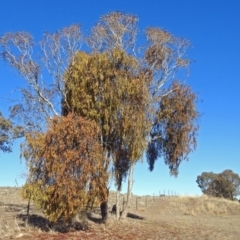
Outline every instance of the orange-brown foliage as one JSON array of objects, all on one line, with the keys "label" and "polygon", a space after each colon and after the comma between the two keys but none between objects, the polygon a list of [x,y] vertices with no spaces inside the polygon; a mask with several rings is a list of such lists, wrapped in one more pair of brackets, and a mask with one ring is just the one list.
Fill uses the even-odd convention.
[{"label": "orange-brown foliage", "polygon": [[153,127],[151,134],[152,140],[149,145],[148,150],[148,159],[150,170],[153,170],[154,164],[157,158],[163,156],[166,164],[169,165],[170,173],[176,176],[178,173],[178,168],[182,160],[187,160],[190,152],[196,148],[197,143],[196,139],[198,127],[196,121],[199,116],[195,103],[197,97],[188,86],[175,81],[170,87],[167,94],[162,98],[158,112],[156,121]]},{"label": "orange-brown foliage", "polygon": [[45,134],[39,133],[31,133],[26,136],[26,142],[22,149],[24,157],[26,158],[30,171],[28,182],[35,191],[34,199],[40,206],[50,221],[56,221],[62,218],[66,221],[70,220],[76,213],[79,209],[88,208],[95,197],[102,199],[106,197],[104,192],[108,178],[108,175],[104,166],[104,159],[101,145],[99,143],[99,129],[94,122],[86,119],[69,114],[67,117],[55,117],[53,120],[49,120],[48,129]]}]

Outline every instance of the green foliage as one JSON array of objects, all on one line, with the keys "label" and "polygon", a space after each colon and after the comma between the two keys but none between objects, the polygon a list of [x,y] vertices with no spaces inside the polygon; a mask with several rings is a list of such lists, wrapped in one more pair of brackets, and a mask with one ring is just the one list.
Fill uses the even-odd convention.
[{"label": "green foliage", "polygon": [[222,173],[216,174],[212,172],[204,172],[200,175],[198,176],[196,181],[198,185],[204,194],[211,195],[217,197],[222,197],[233,200],[234,198],[240,194],[240,179],[239,175],[235,173],[231,170],[224,170]]},{"label": "green foliage", "polygon": [[11,137],[12,123],[7,119],[3,117],[1,113],[0,114],[0,150],[4,152],[10,152],[11,150]]},{"label": "green foliage", "polygon": [[199,187],[203,193],[209,195],[213,195],[214,193],[214,189],[212,189],[213,185],[214,184],[212,184],[217,177],[217,174],[216,174],[212,172],[203,172],[201,175],[197,176],[197,178],[196,182],[197,182]]},{"label": "green foliage", "polygon": [[0,151],[5,152],[11,152],[11,148],[13,140],[15,139],[23,136],[23,131],[22,127],[18,126],[14,126],[12,122],[4,117],[0,111]]},{"label": "green foliage", "polygon": [[22,146],[22,153],[27,162],[29,170],[29,176],[27,182],[23,188],[23,197],[29,199],[32,195],[32,198],[35,202],[43,211],[51,222],[58,221],[60,218],[67,222],[76,214],[79,209],[83,209],[91,207],[92,199],[96,198],[100,201],[105,198],[107,193],[103,191],[108,179],[108,175],[103,165],[104,159],[102,149],[99,143],[99,131],[98,126],[93,122],[70,114],[65,117],[56,117],[52,120],[49,120],[49,125],[46,133],[30,133],[26,135],[26,142]]}]

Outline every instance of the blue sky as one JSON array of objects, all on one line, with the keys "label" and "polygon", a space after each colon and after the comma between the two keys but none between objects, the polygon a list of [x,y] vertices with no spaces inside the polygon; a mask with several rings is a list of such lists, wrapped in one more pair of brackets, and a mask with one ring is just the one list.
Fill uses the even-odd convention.
[{"label": "blue sky", "polygon": [[[80,23],[85,33],[98,21],[100,16],[111,11],[121,11],[135,14],[140,18],[139,27],[142,32],[144,28],[154,26],[161,27],[180,37],[185,37],[191,42],[192,46],[189,51],[188,56],[195,61],[190,68],[190,75],[186,83],[191,85],[194,91],[199,93],[200,100],[198,108],[203,114],[200,120],[200,126],[197,149],[194,153],[190,154],[189,161],[181,164],[178,178],[170,177],[168,168],[163,164],[163,159],[159,159],[153,172],[149,172],[146,162],[137,164],[134,173],[133,194],[148,195],[162,193],[171,190],[179,194],[200,195],[201,192],[196,183],[196,177],[205,171],[212,171],[218,173],[226,169],[231,169],[240,175],[240,96],[239,92],[240,86],[240,76],[239,72],[240,66],[240,17],[239,12],[240,4],[238,0],[227,1],[211,0],[150,0],[146,1],[128,0],[120,0],[116,1],[108,0],[96,1],[90,0],[86,1],[70,0],[51,0],[47,1],[37,0],[32,1],[28,0],[2,0],[0,12],[0,35],[12,31],[28,31],[34,36],[36,40],[40,40],[42,34],[46,31],[52,32],[75,23]],[[20,164],[19,140],[15,142],[12,154],[0,154],[0,186],[16,186],[15,178],[20,186],[25,180],[20,177],[25,168],[24,162]],[[0,110],[7,115],[8,103],[4,98],[8,98],[11,91],[22,85],[23,81],[14,70],[10,69],[6,64],[0,61]],[[127,186],[124,185],[123,193]]]}]

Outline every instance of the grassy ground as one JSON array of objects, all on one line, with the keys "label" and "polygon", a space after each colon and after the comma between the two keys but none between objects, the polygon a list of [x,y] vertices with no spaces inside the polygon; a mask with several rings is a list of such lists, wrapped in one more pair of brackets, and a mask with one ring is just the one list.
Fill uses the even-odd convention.
[{"label": "grassy ground", "polygon": [[60,223],[50,227],[47,221],[38,209],[32,206],[29,219],[26,223],[26,210],[27,202],[22,200],[19,195],[19,188],[0,188],[0,239],[60,239],[92,239],[144,239],[148,240],[161,239],[181,239],[185,240],[190,239],[240,239],[240,230],[239,226],[240,206],[239,202],[234,202],[222,199],[210,198],[205,196],[199,197],[167,197],[155,198],[148,202],[147,207],[140,202],[138,205],[138,210],[131,208],[128,217],[125,221],[116,221],[114,216],[111,216],[107,224],[101,224],[100,215],[93,213],[89,213],[86,219],[79,215],[72,224],[66,227]]}]

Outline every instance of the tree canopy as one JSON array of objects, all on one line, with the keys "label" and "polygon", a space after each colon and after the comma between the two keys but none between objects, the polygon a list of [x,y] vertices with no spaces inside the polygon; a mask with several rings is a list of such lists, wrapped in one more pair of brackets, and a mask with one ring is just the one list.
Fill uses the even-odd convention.
[{"label": "tree canopy", "polygon": [[204,172],[200,175],[198,176],[196,181],[198,185],[204,194],[211,195],[217,197],[223,197],[229,199],[234,200],[234,198],[240,195],[240,178],[238,174],[233,172],[234,171],[227,169],[229,170],[224,170],[222,173],[216,174],[212,172]]},{"label": "tree canopy", "polygon": [[108,198],[105,189],[108,179],[108,174],[105,168],[103,160],[103,151],[99,141],[99,129],[95,122],[70,114],[65,117],[56,117],[48,122],[48,130],[44,133],[34,132],[26,134],[26,141],[22,146],[22,153],[27,162],[29,173],[28,179],[23,191],[27,199],[31,193],[35,202],[39,205],[50,221],[56,221],[62,218],[63,220],[68,221],[76,214],[78,210],[90,208],[94,203],[94,199],[96,204]]},{"label": "tree canopy", "polygon": [[14,126],[12,122],[8,119],[3,116],[1,112],[0,113],[0,151],[5,152],[3,153],[10,152],[11,152],[12,149],[11,149],[14,138],[15,139],[23,136],[23,128],[22,128],[19,126]]},{"label": "tree canopy", "polygon": [[155,119],[150,134],[151,139],[148,145],[147,156],[150,171],[154,170],[154,164],[158,157],[163,157],[170,170],[170,173],[176,176],[178,173],[179,166],[183,160],[188,160],[188,156],[190,152],[196,149],[197,141],[197,131],[199,126],[195,123],[199,116],[199,114],[196,108],[196,101],[197,97],[191,90],[191,88],[177,81],[175,81],[169,88],[166,95],[164,95],[159,103],[159,108],[156,114]]},{"label": "tree canopy", "polygon": [[[70,171],[75,162],[63,154],[62,141],[77,133],[70,132],[70,122],[80,122],[86,124],[86,129],[94,124],[97,129],[97,138],[90,134],[95,145],[97,140],[102,152],[100,163],[103,173],[108,176],[107,172],[111,168],[118,191],[120,192],[123,180],[129,172],[128,202],[130,197],[134,165],[143,155],[146,150],[150,170],[153,170],[154,164],[158,157],[163,157],[170,170],[171,174],[177,176],[179,166],[183,160],[187,160],[190,152],[196,148],[196,139],[198,127],[196,121],[199,115],[196,109],[196,96],[189,87],[182,83],[174,81],[179,76],[186,78],[190,62],[185,55],[190,43],[185,39],[177,37],[159,27],[150,27],[145,30],[140,45],[139,40],[138,18],[134,15],[117,12],[112,12],[102,16],[95,26],[93,26],[88,36],[84,37],[79,26],[75,24],[54,33],[45,33],[43,38],[39,45],[35,44],[31,35],[25,32],[7,33],[0,37],[1,57],[20,73],[27,83],[27,88],[20,88],[24,100],[11,108],[12,117],[16,117],[25,126],[26,136],[26,144],[23,150],[23,155],[30,164],[30,185],[38,172],[42,173],[38,177],[43,176],[44,181],[37,181],[41,196],[47,188],[53,194],[53,183],[59,178],[51,176],[52,172],[45,163],[59,160],[57,171]],[[85,154],[90,154],[75,143],[79,142],[74,140],[75,145],[65,145],[71,149],[71,156]],[[61,211],[51,219],[56,219],[64,215],[69,216],[66,211]],[[45,180],[52,181],[49,187],[41,187]],[[51,211],[46,210],[49,216],[50,212],[56,214],[54,206],[50,204]],[[39,54],[33,54],[36,45],[40,50]],[[90,130],[86,130],[81,136],[83,140]],[[60,146],[50,145],[55,141],[61,142]],[[46,204],[42,202],[43,209],[48,206],[49,197]],[[99,181],[95,188],[104,187]],[[80,50],[85,43],[85,51]],[[53,123],[62,130],[55,129]],[[103,192],[107,189],[106,180]],[[64,175],[65,181],[70,180]],[[48,80],[50,74],[52,81]],[[93,157],[88,155],[84,158]],[[163,86],[168,84],[169,88]],[[61,189],[57,188],[59,194]]]},{"label": "tree canopy", "polygon": [[122,50],[118,49],[114,49],[113,51],[109,52],[88,54],[83,52],[78,52],[70,65],[66,75],[66,83],[67,101],[63,105],[63,116],[69,112],[73,112],[85,118],[93,120],[100,125],[101,133],[101,141],[107,155],[109,154],[113,159],[113,166],[115,170],[116,179],[119,178],[118,187],[121,188],[122,178],[126,173],[129,163],[127,160],[135,161],[141,157],[143,151],[146,147],[146,136],[150,125],[147,119],[146,109],[149,99],[149,94],[147,90],[147,79],[139,72],[137,62],[134,58],[128,55]]}]

